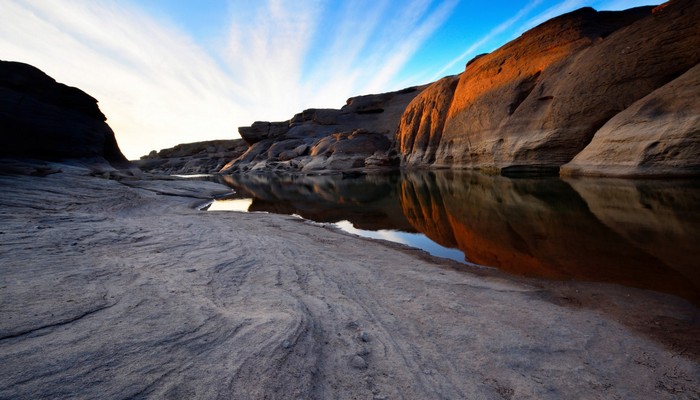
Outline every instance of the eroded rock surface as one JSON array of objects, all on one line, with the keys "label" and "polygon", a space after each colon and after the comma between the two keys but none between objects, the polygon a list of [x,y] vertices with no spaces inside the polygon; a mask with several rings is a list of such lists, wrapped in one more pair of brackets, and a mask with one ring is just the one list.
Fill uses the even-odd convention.
[{"label": "eroded rock surface", "polygon": [[311,173],[334,171],[353,171],[397,167],[399,160],[393,146],[394,135],[406,106],[414,97],[420,93],[423,87],[414,87],[395,92],[362,96],[350,98],[340,110],[332,109],[310,109],[296,115],[291,120],[283,122],[255,122],[252,126],[239,128],[240,135],[250,146],[246,153],[229,163],[221,169],[222,173],[279,171]]},{"label": "eroded rock surface", "polygon": [[436,398],[599,398],[619,397],[665,399],[694,398],[700,391],[698,310],[678,298],[613,285],[523,280],[490,270],[471,269],[431,258],[400,246],[377,243],[280,215],[196,211],[197,197],[220,191],[210,182],[104,180],[72,169],[42,177],[1,176],[0,286],[0,397],[5,398]]}]

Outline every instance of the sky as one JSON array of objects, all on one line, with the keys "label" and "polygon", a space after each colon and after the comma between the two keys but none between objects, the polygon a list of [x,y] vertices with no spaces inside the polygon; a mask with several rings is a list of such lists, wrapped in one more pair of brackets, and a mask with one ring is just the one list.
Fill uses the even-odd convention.
[{"label": "sky", "polygon": [[258,121],[282,121],[307,108],[340,108],[350,96],[398,90],[462,72],[467,60],[497,48],[547,19],[586,6],[601,10],[616,10],[657,3],[649,0],[484,0],[205,0],[0,0],[0,59],[32,64],[62,83],[79,88],[96,98],[124,154],[130,159],[181,143],[239,137],[237,128]]}]

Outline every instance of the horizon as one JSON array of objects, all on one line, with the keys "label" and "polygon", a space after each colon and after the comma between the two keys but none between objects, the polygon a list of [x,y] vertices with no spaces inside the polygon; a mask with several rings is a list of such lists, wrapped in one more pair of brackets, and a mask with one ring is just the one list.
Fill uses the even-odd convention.
[{"label": "horizon", "polygon": [[478,54],[490,52],[544,21],[587,5],[598,10],[617,10],[660,3],[636,0],[539,0],[515,2],[495,1],[477,8],[464,1],[365,1],[341,2],[314,0],[299,2],[271,0],[250,5],[234,0],[214,0],[203,5],[184,1],[139,0],[87,2],[2,1],[0,11],[5,20],[0,26],[1,59],[32,64],[59,82],[78,88],[96,98],[126,157],[132,159],[182,143],[239,138],[237,128],[258,120],[282,121],[307,108],[340,108],[350,96],[391,91],[422,84],[463,72],[465,63]]}]

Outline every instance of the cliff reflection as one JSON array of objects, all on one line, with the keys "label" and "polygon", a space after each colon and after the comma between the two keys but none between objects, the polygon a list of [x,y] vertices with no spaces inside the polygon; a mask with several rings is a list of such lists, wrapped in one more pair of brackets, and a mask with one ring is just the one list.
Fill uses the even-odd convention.
[{"label": "cliff reflection", "polygon": [[346,179],[340,176],[302,177],[242,176],[226,177],[228,184],[254,198],[250,210],[292,214],[322,222],[350,221],[356,228],[373,230],[384,229],[421,233],[442,246],[460,249],[469,262],[498,268],[511,273],[533,277],[615,283],[676,294],[700,304],[700,235],[700,181],[677,182],[609,180],[577,180],[563,181],[557,178],[528,178],[514,179],[469,172],[439,171],[425,172],[386,176],[364,176]]},{"label": "cliff reflection", "polygon": [[232,175],[219,177],[223,183],[233,188],[243,197],[250,197],[254,200],[247,211],[263,211],[281,214],[296,214],[313,221],[332,223],[346,220],[352,223],[355,228],[367,230],[376,230],[385,229],[415,232],[415,230],[405,217],[398,206],[398,184],[402,178],[398,173],[391,175],[367,175],[352,177],[345,177],[341,175],[306,176],[274,175]]}]

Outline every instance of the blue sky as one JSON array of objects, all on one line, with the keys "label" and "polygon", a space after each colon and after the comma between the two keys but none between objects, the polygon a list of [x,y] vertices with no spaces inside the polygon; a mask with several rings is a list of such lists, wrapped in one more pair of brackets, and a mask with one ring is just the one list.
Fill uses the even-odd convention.
[{"label": "blue sky", "polygon": [[528,1],[406,0],[212,0],[202,1],[168,0],[1,0],[0,11],[0,59],[27,62],[45,71],[59,81],[82,89],[98,99],[124,153],[132,160],[151,151],[187,142],[238,137],[237,127],[259,120],[286,120],[303,109],[313,107],[340,108],[349,96],[388,91],[433,81],[443,76],[460,73],[468,60],[480,53],[489,52],[549,18],[587,5],[603,11],[621,9],[655,3],[642,0],[532,0]]}]

